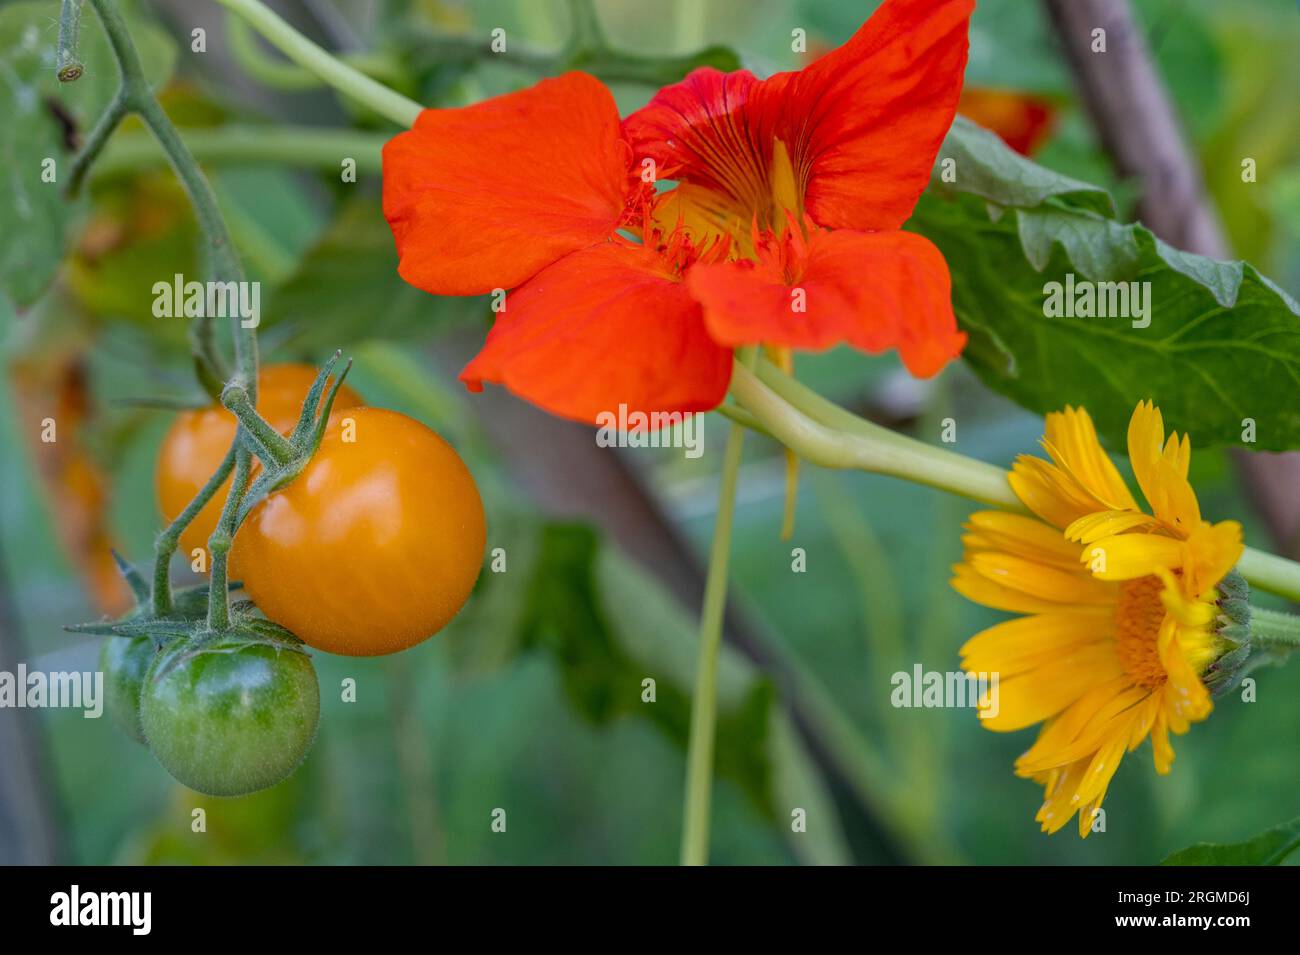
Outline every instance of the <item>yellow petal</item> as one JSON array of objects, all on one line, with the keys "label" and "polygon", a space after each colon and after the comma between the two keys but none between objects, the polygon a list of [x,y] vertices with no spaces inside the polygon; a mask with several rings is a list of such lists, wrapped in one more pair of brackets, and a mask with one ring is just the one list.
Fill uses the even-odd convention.
[{"label": "yellow petal", "polygon": [[1168,720],[1165,709],[1163,705],[1157,711],[1151,733],[1151,737],[1155,770],[1159,774],[1164,775],[1169,773],[1175,758],[1175,754],[1169,739]]},{"label": "yellow petal", "polygon": [[1035,818],[1042,826],[1043,831],[1050,834],[1059,830],[1073,817],[1077,807],[1071,799],[1088,766],[1089,760],[1080,760],[1070,766],[1067,770],[1055,777],[1052,784],[1045,793],[1045,801],[1038,811]]},{"label": "yellow petal", "polygon": [[982,713],[982,725],[987,729],[999,732],[1018,730],[1051,717],[1068,707],[1095,686],[1113,679],[1123,672],[1112,645],[1102,642],[1080,646],[1037,668],[999,681],[994,710]]},{"label": "yellow petal", "polygon": [[1127,436],[1127,442],[1130,461],[1135,476],[1143,493],[1154,509],[1158,494],[1158,479],[1156,466],[1161,457],[1164,434],[1163,421],[1160,410],[1147,400],[1138,404],[1130,420]]},{"label": "yellow petal", "polygon": [[1080,517],[1101,509],[1093,499],[1081,490],[1073,478],[1047,461],[1027,455],[1021,455],[1016,460],[1008,477],[1008,481],[1019,498],[1031,511],[1055,527],[1064,528]]},{"label": "yellow petal", "polygon": [[990,580],[965,563],[953,566],[954,576],[949,583],[956,591],[971,601],[993,609],[1019,613],[1038,613],[1060,610],[1060,605],[1054,602],[1033,597]]},{"label": "yellow petal", "polygon": [[1113,623],[1111,614],[1107,608],[1087,613],[1046,613],[1018,618],[997,624],[973,636],[961,647],[962,667],[968,671],[1000,674],[1001,679],[1035,668],[1083,645],[1113,639]]},{"label": "yellow petal", "polygon": [[967,525],[970,534],[962,538],[968,552],[980,550],[994,550],[1008,553],[1071,570],[1075,569],[1080,548],[1063,537],[1059,529],[1032,517],[993,511],[972,513]]},{"label": "yellow petal", "polygon": [[1100,538],[1117,534],[1155,523],[1153,518],[1139,511],[1121,510],[1107,510],[1088,515],[1075,521],[1065,529],[1064,536],[1070,540],[1088,544]]},{"label": "yellow petal", "polygon": [[1141,718],[1141,707],[1153,694],[1151,690],[1134,686],[1125,675],[1099,685],[1058,716],[1029,750],[1016,761],[1016,770],[1019,775],[1028,775],[1065,765],[1094,753],[1101,747],[1116,741],[1124,748],[1128,744],[1135,719]]},{"label": "yellow petal", "polygon": [[1079,830],[1081,838],[1086,838],[1091,830],[1092,811],[1101,805],[1109,785],[1122,759],[1124,751],[1124,739],[1118,739],[1107,744],[1096,753],[1087,768],[1072,799],[1079,801]]},{"label": "yellow petal", "polygon": [[1235,521],[1224,521],[1212,525],[1203,523],[1194,530],[1187,541],[1190,555],[1189,584],[1192,593],[1198,595],[1204,594],[1216,587],[1226,574],[1237,564],[1244,550],[1244,544],[1241,525]]},{"label": "yellow petal", "polygon": [[1068,407],[1062,412],[1047,415],[1043,443],[1055,462],[1075,479],[1079,485],[1102,505],[1101,509],[1114,510],[1137,509],[1137,504],[1112,461],[1100,445],[1092,420],[1085,410]]},{"label": "yellow petal", "polygon": [[982,552],[971,555],[967,563],[981,575],[1008,588],[1021,591],[1032,596],[1066,605],[1113,605],[1116,598],[1114,588],[1088,574],[1084,567],[1072,572],[1043,566],[1026,559],[997,552]]},{"label": "yellow petal", "polygon": [[1171,725],[1176,728],[1188,721],[1199,721],[1205,719],[1212,710],[1212,702],[1208,691],[1200,679],[1199,675],[1189,662],[1178,639],[1179,624],[1172,618],[1167,616],[1157,637],[1157,644],[1159,656],[1168,678],[1165,688],[1166,703],[1170,709]]},{"label": "yellow petal", "polygon": [[1194,491],[1183,473],[1179,473],[1176,466],[1163,457],[1156,466],[1159,499],[1151,502],[1156,516],[1171,529],[1183,536],[1189,534],[1202,523],[1199,505]]},{"label": "yellow petal", "polygon": [[1183,543],[1170,537],[1154,534],[1122,534],[1097,540],[1083,549],[1081,560],[1089,565],[1094,576],[1100,580],[1115,581],[1130,580],[1154,574],[1158,568],[1180,568],[1183,563],[1185,548]]}]

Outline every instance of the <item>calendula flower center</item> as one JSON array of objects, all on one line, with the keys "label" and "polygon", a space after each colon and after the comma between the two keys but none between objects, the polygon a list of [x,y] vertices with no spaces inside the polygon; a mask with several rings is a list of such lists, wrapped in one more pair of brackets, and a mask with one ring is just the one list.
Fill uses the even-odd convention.
[{"label": "calendula flower center", "polygon": [[1167,674],[1159,656],[1157,637],[1167,611],[1160,598],[1164,586],[1159,577],[1151,575],[1121,583],[1115,614],[1115,629],[1116,649],[1122,665],[1136,684],[1149,688],[1158,688],[1166,682]]}]

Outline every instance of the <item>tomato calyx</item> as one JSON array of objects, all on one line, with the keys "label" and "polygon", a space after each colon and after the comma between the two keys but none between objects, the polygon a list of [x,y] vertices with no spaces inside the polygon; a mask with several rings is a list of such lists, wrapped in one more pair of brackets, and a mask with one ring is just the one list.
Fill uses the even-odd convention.
[{"label": "tomato calyx", "polygon": [[307,466],[322,440],[336,396],[351,367],[350,358],[334,377],[334,372],[342,353],[336,350],[332,357],[324,363],[305,399],[295,427],[287,438],[258,413],[245,385],[236,380],[227,385],[221,393],[221,403],[237,417],[240,423],[239,437],[262,464],[262,471],[250,486],[241,503],[236,527],[254,506],[272,492],[288,484]]},{"label": "tomato calyx", "polygon": [[100,656],[113,721],[131,738],[145,745],[172,777],[198,791],[218,795],[241,795],[274,785],[295,770],[312,746],[319,721],[319,685],[306,645],[284,627],[264,617],[248,599],[237,600],[229,606],[228,624],[216,630],[208,624],[209,584],[176,590],[167,613],[154,613],[150,589],[136,569],[115,553],[117,564],[136,597],[136,606],[124,616],[64,627],[69,631],[106,636]]},{"label": "tomato calyx", "polygon": [[[206,645],[217,640],[227,640],[239,645],[258,643],[305,654],[304,643],[287,629],[263,617],[249,599],[231,603],[229,626],[218,632],[207,627],[207,614],[211,587],[206,583],[174,591],[170,613],[154,615],[148,586],[137,570],[114,551],[120,570],[136,596],[136,605],[121,617],[64,626],[65,631],[95,635],[130,638],[149,637],[158,650],[179,640],[192,640],[198,645]],[[227,590],[236,591],[243,585],[231,581]]]}]

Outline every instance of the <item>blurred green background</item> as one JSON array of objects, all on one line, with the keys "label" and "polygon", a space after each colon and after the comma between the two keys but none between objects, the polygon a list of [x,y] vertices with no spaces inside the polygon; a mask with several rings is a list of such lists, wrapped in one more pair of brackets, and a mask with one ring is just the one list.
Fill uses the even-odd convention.
[{"label": "blurred green background", "polygon": [[[320,738],[300,772],[276,788],[244,799],[212,800],[185,790],[109,722],[53,709],[38,716],[49,759],[48,795],[66,860],[81,863],[672,863],[677,860],[695,610],[682,604],[712,530],[723,423],[711,415],[698,461],[668,449],[618,453],[629,480],[582,509],[557,505],[555,487],[592,477],[590,456],[556,464],[538,418],[505,395],[467,396],[454,375],[490,322],[482,301],[437,300],[402,285],[380,207],[378,170],[363,168],[357,184],[340,184],[336,173],[224,161],[208,168],[251,273],[264,282],[264,360],[320,360],[337,346],[356,359],[351,382],[368,400],[421,418],[458,446],[484,490],[490,548],[505,548],[507,572],[484,574],[470,606],[439,636],[393,659],[315,658],[323,693]],[[1106,799],[1107,831],[1080,842],[1071,827],[1049,839],[1032,822],[1042,791],[1010,770],[1034,733],[989,734],[969,710],[894,709],[888,701],[895,670],[956,670],[958,646],[1000,616],[965,602],[946,584],[969,503],[884,477],[803,470],[794,539],[780,540],[784,459],[775,443],[750,437],[742,472],[733,567],[736,643],[725,648],[712,860],[725,864],[871,862],[1150,863],[1194,841],[1238,841],[1300,812],[1295,754],[1300,751],[1300,667],[1257,671],[1258,702],[1221,699],[1212,718],[1177,740],[1173,775],[1156,777],[1146,744],[1125,760]],[[17,369],[83,369],[91,398],[80,441],[111,487],[107,531],[128,556],[145,559],[158,526],[151,467],[170,412],[138,405],[139,399],[194,399],[181,326],[148,314],[151,281],[198,269],[196,233],[183,198],[160,168],[130,174],[125,163],[95,179],[76,249],[51,292],[20,313],[0,295],[0,330],[11,386],[0,392],[0,582],[17,619],[22,658],[44,669],[94,669],[98,645],[60,629],[100,613],[56,535],[61,506],[36,476],[32,433],[58,396],[40,375],[20,401]],[[1300,294],[1300,114],[1294,107],[1300,20],[1291,1],[1138,2],[1147,36],[1217,195],[1239,183],[1239,156],[1256,156],[1263,170],[1256,203],[1219,203],[1235,252]],[[430,63],[420,31],[482,36],[497,26],[523,45],[555,50],[567,37],[565,6],[553,0],[416,1],[280,5],[308,33],[386,55],[386,78],[427,102],[459,104],[534,82],[535,71],[494,62]],[[895,359],[839,351],[797,359],[799,377],[846,405],[937,443],[942,418],[956,417],[960,452],[1001,464],[1035,448],[1042,421],[987,391],[959,364],[927,384],[908,379]],[[213,3],[134,3],[132,10],[171,37],[176,66],[164,101],[178,122],[193,129],[227,123],[386,129],[322,90],[271,90],[232,55]],[[801,26],[822,47],[842,43],[873,7],[858,0],[680,0],[659,4],[608,0],[596,4],[611,41],[621,49],[667,54],[727,43],[757,72],[793,67],[789,30]],[[974,21],[967,84],[1030,93],[1055,103],[1056,122],[1038,162],[1129,196],[1098,150],[1035,2],[980,0]],[[1196,453],[1193,477],[1207,518],[1244,518],[1249,542],[1268,544],[1225,452]],[[677,557],[626,552],[646,526],[619,521],[649,504],[657,535],[688,545]],[[646,101],[651,88],[617,84],[624,113]],[[189,29],[207,27],[209,55],[188,53]],[[556,422],[554,435],[591,446],[590,437]],[[191,833],[191,811],[207,808],[207,833]],[[791,833],[792,809],[807,810],[808,832]],[[657,680],[657,703],[641,702],[643,678]],[[357,680],[357,702],[341,702],[343,679]],[[507,810],[507,832],[490,830],[493,809]],[[792,572],[792,547],[806,552],[806,572]]]}]

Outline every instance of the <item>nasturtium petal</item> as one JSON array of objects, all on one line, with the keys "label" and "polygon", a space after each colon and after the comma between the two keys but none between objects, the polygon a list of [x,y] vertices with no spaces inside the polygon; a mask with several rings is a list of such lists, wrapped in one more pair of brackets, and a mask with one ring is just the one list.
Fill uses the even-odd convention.
[{"label": "nasturtium petal", "polygon": [[631,151],[622,136],[617,108],[609,90],[591,75],[573,71],[522,90],[459,109],[427,109],[420,114],[413,129],[390,139],[383,151],[383,210],[394,234],[400,259],[399,273],[409,283],[434,294],[471,295],[515,287],[565,255],[607,239],[619,228],[639,180],[630,175]]},{"label": "nasturtium petal", "polygon": [[966,338],[957,328],[950,301],[950,281],[945,261],[929,241],[907,232],[816,231],[790,254],[785,269],[766,263],[731,262],[695,265],[688,274],[688,287],[704,306],[709,332],[721,343],[731,346],[756,343],[822,351],[842,342],[874,354],[895,347],[908,370],[920,377],[931,377],[960,352]]},{"label": "nasturtium petal", "polygon": [[665,260],[646,247],[615,240],[568,255],[510,294],[483,348],[460,375],[471,390],[480,390],[484,381],[496,383],[553,414],[593,424],[604,411],[618,416],[622,404],[629,413],[708,411],[720,403],[730,382],[732,351],[714,342],[706,332],[701,309]]}]

